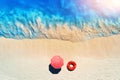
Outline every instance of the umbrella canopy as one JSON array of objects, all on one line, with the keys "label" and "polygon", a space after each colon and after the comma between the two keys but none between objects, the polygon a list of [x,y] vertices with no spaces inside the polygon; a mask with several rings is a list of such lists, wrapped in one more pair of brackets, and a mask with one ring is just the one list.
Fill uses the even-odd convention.
[{"label": "umbrella canopy", "polygon": [[59,56],[53,56],[51,60],[51,66],[55,68],[55,69],[59,69],[63,66],[64,62],[62,58]]}]

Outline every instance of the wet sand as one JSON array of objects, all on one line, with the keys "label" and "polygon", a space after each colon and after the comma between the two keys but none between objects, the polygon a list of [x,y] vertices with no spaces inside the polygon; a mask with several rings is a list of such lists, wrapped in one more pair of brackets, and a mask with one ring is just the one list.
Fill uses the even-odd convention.
[{"label": "wet sand", "polygon": [[[74,80],[119,80],[120,78],[120,52],[120,35],[114,35],[116,36],[105,37],[92,39],[90,40],[78,42],[74,42],[58,40],[54,39],[34,39],[30,40],[30,39],[21,40],[9,39],[1,38],[0,41],[0,79],[3,80],[67,80],[65,79]],[[58,74],[53,74],[49,72],[48,68],[50,61],[51,57],[55,55],[60,55],[64,60],[64,65],[62,68],[61,72]],[[68,71],[66,67],[67,62],[71,60],[73,60],[77,63],[77,67],[75,71],[71,72]]]}]

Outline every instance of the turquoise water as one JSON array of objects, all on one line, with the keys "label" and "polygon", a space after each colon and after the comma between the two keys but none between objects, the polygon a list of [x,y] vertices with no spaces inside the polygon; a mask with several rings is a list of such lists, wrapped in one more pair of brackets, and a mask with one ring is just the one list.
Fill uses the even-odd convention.
[{"label": "turquoise water", "polygon": [[[45,32],[44,31],[45,30],[49,30],[51,28],[56,30],[57,25],[59,24],[61,28],[64,24],[67,24],[67,27],[73,30],[72,27],[74,26],[78,29],[82,30],[83,32],[87,32],[83,29],[85,25],[87,25],[87,27],[91,29],[93,28],[97,31],[95,34],[95,36],[107,36],[117,34],[119,34],[120,23],[119,12],[116,12],[115,14],[115,10],[114,10],[110,12],[109,9],[104,10],[104,8],[98,7],[97,10],[90,6],[90,5],[94,5],[89,2],[91,0],[53,0],[55,1],[47,0],[5,0],[0,0],[0,35],[1,37],[18,39],[31,38],[40,38],[41,35],[46,38],[50,38],[49,35],[52,35]],[[101,29],[100,21],[102,23],[102,27]],[[42,30],[40,26],[41,26],[45,29],[43,30]],[[89,34],[93,34],[92,30]],[[104,26],[104,30],[100,30],[103,29],[103,28]],[[60,35],[61,37],[63,36],[61,35]],[[94,0],[96,1],[98,0]]]}]

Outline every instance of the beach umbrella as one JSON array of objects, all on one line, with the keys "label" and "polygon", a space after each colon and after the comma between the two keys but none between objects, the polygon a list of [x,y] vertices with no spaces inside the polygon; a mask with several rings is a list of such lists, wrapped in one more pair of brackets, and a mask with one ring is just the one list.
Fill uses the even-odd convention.
[{"label": "beach umbrella", "polygon": [[56,69],[60,69],[63,65],[64,63],[63,59],[59,56],[53,56],[51,60],[51,66]]}]

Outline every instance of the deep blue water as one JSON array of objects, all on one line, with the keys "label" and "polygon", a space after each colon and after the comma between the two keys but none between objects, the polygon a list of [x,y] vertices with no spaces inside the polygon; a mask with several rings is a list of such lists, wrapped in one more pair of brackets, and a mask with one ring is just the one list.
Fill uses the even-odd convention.
[{"label": "deep blue water", "polygon": [[[22,14],[27,15],[27,11],[29,15],[29,11],[30,9],[32,13],[32,10],[37,10],[37,11],[42,13],[45,16],[52,17],[52,16],[64,18],[62,19],[64,20],[73,21],[71,20],[75,21],[76,18],[80,18],[79,19],[83,18],[96,17],[96,13],[92,10],[88,8],[88,7],[81,3],[83,2],[80,0],[54,0],[55,1],[47,0],[33,0],[35,1],[31,0],[0,0],[1,3],[0,4],[1,13],[3,11],[6,13],[3,15],[8,16],[10,16],[7,14],[11,14],[9,13],[14,12],[14,13],[10,15],[17,15],[15,14],[16,10],[14,9],[17,9],[19,14]],[[37,15],[37,13],[33,14],[36,15]],[[24,12],[25,10],[25,14]],[[3,16],[2,14],[1,16]]]},{"label": "deep blue water", "polygon": [[[119,15],[115,16],[114,15],[106,16],[108,15],[102,16],[104,15],[99,14],[94,10],[90,8],[86,4],[83,0],[0,0],[0,36],[3,36],[9,38],[17,38],[18,36],[21,38],[26,38],[25,33],[20,26],[15,24],[18,22],[19,22],[24,25],[27,29],[31,30],[32,36],[27,36],[27,38],[33,38],[40,34],[40,31],[35,31],[32,27],[31,29],[29,21],[30,22],[36,27],[37,24],[36,21],[37,18],[40,17],[41,21],[45,26],[45,28],[49,28],[49,24],[53,25],[53,27],[57,24],[61,24],[68,23],[68,25],[74,25],[79,28],[82,28],[84,22],[85,23],[89,23],[97,27],[99,26],[97,22],[98,19],[107,19],[108,21],[107,25],[108,24],[113,24],[118,27],[119,23],[115,21],[119,21],[118,20]],[[111,23],[108,22],[111,21]],[[92,23],[93,22],[95,23]]]}]

